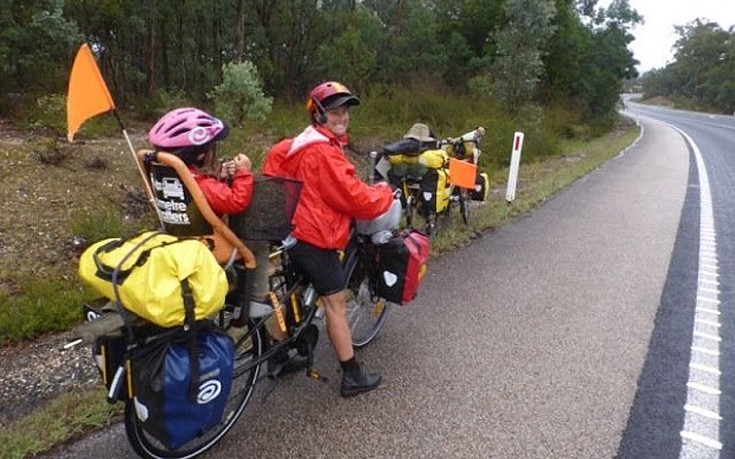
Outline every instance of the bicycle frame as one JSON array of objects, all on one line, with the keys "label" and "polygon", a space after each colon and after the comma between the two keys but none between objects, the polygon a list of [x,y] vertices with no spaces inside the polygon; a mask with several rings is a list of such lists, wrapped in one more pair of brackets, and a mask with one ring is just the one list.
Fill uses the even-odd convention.
[{"label": "bicycle frame", "polygon": [[[311,284],[295,272],[288,257],[286,246],[282,245],[269,254],[271,259],[280,258],[280,268],[268,279],[272,290],[276,295],[279,305],[283,307],[281,311],[285,325],[286,338],[273,344],[266,340],[265,351],[253,361],[241,369],[244,373],[265,362],[281,349],[298,348],[300,352],[306,353],[309,359],[307,375],[316,379],[320,378],[319,374],[312,368],[314,347],[319,337],[308,331],[313,324],[314,320],[322,316],[319,312],[321,307]],[[359,235],[353,229],[347,246],[342,255],[342,264],[348,283],[359,264],[368,269],[366,248],[369,244],[368,237]],[[252,328],[238,341],[248,339],[255,333],[262,332],[270,315],[260,318],[249,318]],[[281,322],[279,318],[275,317],[276,322]],[[278,314],[274,308],[274,317]],[[345,288],[350,288],[349,283]]]}]

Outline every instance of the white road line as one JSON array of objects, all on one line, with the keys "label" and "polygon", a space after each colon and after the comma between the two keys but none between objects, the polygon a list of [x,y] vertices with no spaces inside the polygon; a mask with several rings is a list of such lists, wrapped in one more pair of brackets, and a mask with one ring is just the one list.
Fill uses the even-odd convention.
[{"label": "white road line", "polygon": [[713,321],[703,319],[695,318],[695,322],[698,323],[709,326],[717,328],[719,328],[722,326],[718,323]]},{"label": "white road line", "polygon": [[719,356],[720,354],[719,350],[714,350],[707,348],[706,348],[699,346],[692,346],[691,349],[692,351],[701,353],[706,355],[715,356]]},{"label": "white road line", "polygon": [[704,333],[696,330],[693,332],[693,336],[712,341],[717,342],[721,342],[721,338],[717,335],[715,335],[708,333]]},{"label": "white road line", "polygon": [[[719,333],[719,323],[695,317],[692,339],[693,343],[689,366],[689,380],[687,384],[687,401],[684,407],[684,424],[681,432],[682,444],[679,455],[679,459],[696,457],[703,446],[713,450],[707,457],[719,458],[722,447],[719,437],[719,424],[722,418],[719,413],[700,407],[700,403],[712,407],[720,406],[719,398],[721,394],[719,383],[719,344],[721,340]],[[711,191],[706,167],[700,151],[691,137],[681,130],[674,127],[684,137],[691,148],[696,161],[699,178],[700,204],[700,227],[699,234],[698,279],[695,309],[695,314],[709,314],[716,317],[720,315],[719,286],[718,280],[719,264],[717,257],[717,236],[714,225]],[[708,385],[701,384],[695,379],[703,373],[716,376],[708,378]],[[707,330],[715,333],[704,333],[696,328],[708,326]],[[703,424],[703,418],[708,420],[707,428]],[[702,278],[706,275],[708,280]]]},{"label": "white road line", "polygon": [[722,443],[718,441],[705,436],[690,432],[686,431],[682,431],[681,434],[682,438],[693,441],[717,450],[722,450]]},{"label": "white road line", "polygon": [[722,420],[722,417],[716,412],[696,406],[692,405],[685,405],[684,407],[685,411],[699,415],[709,419],[716,420]]},{"label": "white road line", "polygon": [[706,385],[694,382],[690,382],[686,384],[689,388],[712,395],[720,395],[721,391]]},{"label": "white road line", "polygon": [[694,363],[690,363],[689,367],[693,369],[717,376],[718,376],[722,375],[718,368],[716,368],[706,365]]}]

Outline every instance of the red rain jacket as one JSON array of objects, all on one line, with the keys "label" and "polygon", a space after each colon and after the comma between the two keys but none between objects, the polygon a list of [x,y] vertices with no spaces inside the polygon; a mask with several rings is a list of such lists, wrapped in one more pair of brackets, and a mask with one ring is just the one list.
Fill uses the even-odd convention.
[{"label": "red rain jacket", "polygon": [[246,210],[252,199],[254,184],[254,180],[253,175],[249,172],[237,171],[233,177],[231,186],[212,175],[207,174],[194,167],[190,167],[190,171],[211,207],[214,212],[220,216],[224,214],[233,214],[240,213]]}]

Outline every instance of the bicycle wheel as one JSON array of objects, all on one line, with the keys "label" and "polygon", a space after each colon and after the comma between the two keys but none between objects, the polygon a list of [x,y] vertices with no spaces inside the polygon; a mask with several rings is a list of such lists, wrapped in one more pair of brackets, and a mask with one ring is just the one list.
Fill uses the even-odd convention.
[{"label": "bicycle wheel", "polygon": [[462,217],[465,224],[469,224],[470,216],[470,204],[469,191],[464,188],[459,188],[458,194],[459,198],[459,206]]},{"label": "bicycle wheel", "polygon": [[370,291],[369,273],[364,268],[359,259],[356,264],[348,274],[347,303],[347,319],[352,335],[352,341],[353,347],[358,348],[365,346],[374,340],[384,324],[388,314],[389,304],[382,298],[373,297]]},{"label": "bicycle wheel", "polygon": [[248,325],[242,328],[242,336],[233,336],[235,342],[235,354],[232,385],[222,419],[219,423],[182,447],[175,450],[168,449],[158,440],[146,432],[138,418],[133,401],[126,402],[124,418],[127,437],[134,451],[143,458],[159,459],[170,458],[185,459],[195,457],[210,449],[230,430],[240,417],[251,398],[259,372],[260,364],[254,364],[263,352],[263,344],[261,332],[261,328]]}]

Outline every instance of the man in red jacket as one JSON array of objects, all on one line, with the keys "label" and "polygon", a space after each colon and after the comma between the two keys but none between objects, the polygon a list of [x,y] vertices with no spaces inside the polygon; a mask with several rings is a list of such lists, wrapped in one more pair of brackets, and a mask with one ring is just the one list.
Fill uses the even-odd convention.
[{"label": "man in red jacket", "polygon": [[347,246],[352,218],[370,220],[386,212],[393,201],[391,189],[386,185],[368,186],[357,177],[355,167],[344,154],[343,148],[347,142],[347,131],[350,119],[349,107],[361,103],[347,87],[337,82],[331,81],[317,85],[310,93],[306,106],[312,123],[297,137],[279,142],[268,153],[263,168],[264,174],[291,177],[303,182],[300,198],[293,217],[293,235],[299,242],[288,252],[296,267],[313,284],[325,307],[327,332],[343,371],[340,394],[347,397],[371,390],[380,385],[381,375],[363,372],[355,361],[351,333],[346,316],[347,298],[345,293],[346,277],[337,252]]}]

